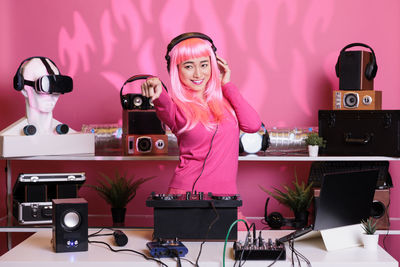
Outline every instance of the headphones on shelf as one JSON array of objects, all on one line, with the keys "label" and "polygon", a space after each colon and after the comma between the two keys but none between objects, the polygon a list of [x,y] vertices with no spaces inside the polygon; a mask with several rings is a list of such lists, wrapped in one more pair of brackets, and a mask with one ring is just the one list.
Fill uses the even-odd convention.
[{"label": "headphones on shelf", "polygon": [[[124,83],[120,91],[120,99],[122,107],[125,110],[142,109],[140,110],[153,109],[154,107],[152,102],[151,104],[151,99],[142,95],[143,94],[135,94],[131,93],[123,95],[123,89],[126,84],[129,83],[142,79],[146,79],[154,76],[150,75],[140,74],[142,75],[136,75],[131,77],[126,81]],[[168,91],[166,87],[162,81],[161,83],[165,90]]]},{"label": "headphones on shelf", "polygon": [[288,219],[284,218],[282,214],[278,212],[273,212],[269,214],[267,213],[267,209],[269,201],[270,198],[268,197],[266,201],[265,207],[265,211],[264,218],[267,224],[273,229],[279,229],[283,226],[286,226],[295,227],[296,225],[295,219]]},{"label": "headphones on shelf", "polygon": [[167,67],[168,73],[170,70],[170,58],[169,54],[174,47],[179,43],[185,40],[193,38],[199,38],[210,42],[211,43],[211,47],[214,53],[216,53],[217,49],[214,44],[211,38],[208,36],[202,33],[198,32],[186,32],[188,33],[184,33],[176,37],[168,44],[166,53],[165,58],[167,62]]},{"label": "headphones on shelf", "polygon": [[260,151],[266,151],[270,145],[270,138],[264,124],[262,122],[261,127],[264,131],[264,135],[260,135],[258,132],[254,133],[242,133],[239,139],[239,153],[243,153],[245,152],[251,154],[256,153]]},{"label": "headphones on shelf", "polygon": [[365,77],[369,80],[371,80],[375,78],[378,68],[376,61],[376,57],[374,52],[372,48],[369,46],[365,44],[361,43],[351,43],[343,48],[340,52],[337,62],[335,66],[336,76],[339,77],[340,63],[341,59],[348,48],[359,46],[366,48],[370,50],[372,55],[370,62],[366,65],[365,72]]},{"label": "headphones on shelf", "polygon": [[[17,91],[21,91],[25,85],[31,86],[38,93],[48,93],[46,94],[59,93],[64,94],[72,91],[73,87],[73,81],[71,77],[59,74],[55,74],[53,70],[47,61],[48,60],[59,70],[56,64],[50,59],[46,57],[34,56],[35,57],[30,57],[22,61],[18,68],[16,73],[13,79],[13,86]],[[22,67],[24,63],[35,58],[39,58],[44,65],[49,75],[45,75],[34,81],[25,80],[22,74]]]}]

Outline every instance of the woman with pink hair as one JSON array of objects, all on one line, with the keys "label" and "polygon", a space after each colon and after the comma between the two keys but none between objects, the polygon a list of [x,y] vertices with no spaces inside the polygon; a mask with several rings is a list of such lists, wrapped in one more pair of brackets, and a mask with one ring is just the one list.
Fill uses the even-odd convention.
[{"label": "woman with pink hair", "polygon": [[180,35],[172,40],[168,47],[166,58],[172,86],[168,92],[162,89],[161,81],[156,77],[148,78],[142,85],[142,94],[152,99],[158,116],[171,130],[176,135],[179,148],[179,162],[169,186],[168,194],[184,194],[188,191],[230,195],[237,194],[236,176],[237,176],[240,130],[247,132],[257,132],[261,126],[261,121],[256,111],[246,102],[230,79],[231,73],[227,62],[215,53],[216,49],[211,39],[204,34],[191,32]]}]

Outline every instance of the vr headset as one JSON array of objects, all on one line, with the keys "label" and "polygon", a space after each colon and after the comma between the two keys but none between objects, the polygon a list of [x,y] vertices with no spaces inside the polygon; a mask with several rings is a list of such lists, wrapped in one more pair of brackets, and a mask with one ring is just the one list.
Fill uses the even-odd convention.
[{"label": "vr headset", "polygon": [[[18,91],[22,90],[25,85],[31,86],[37,93],[42,94],[62,94],[67,93],[72,91],[73,87],[73,81],[71,77],[62,75],[56,75],[48,63],[46,59],[50,60],[54,65],[58,68],[55,63],[51,60],[47,58],[43,57],[31,57],[24,60],[20,65],[14,77],[14,88]],[[47,71],[49,75],[46,75],[41,77],[35,81],[25,80],[21,72],[21,68],[24,63],[29,60],[34,58],[39,58],[45,66]]]}]

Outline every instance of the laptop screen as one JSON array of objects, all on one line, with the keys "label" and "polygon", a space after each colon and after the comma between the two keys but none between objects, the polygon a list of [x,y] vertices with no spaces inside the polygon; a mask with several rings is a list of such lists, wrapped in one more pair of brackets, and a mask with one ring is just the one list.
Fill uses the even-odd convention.
[{"label": "laptop screen", "polygon": [[325,174],[322,181],[320,195],[315,204],[315,217],[314,230],[320,230],[360,223],[362,219],[366,219],[370,217],[372,204],[379,172],[376,168],[372,170],[366,170]]}]

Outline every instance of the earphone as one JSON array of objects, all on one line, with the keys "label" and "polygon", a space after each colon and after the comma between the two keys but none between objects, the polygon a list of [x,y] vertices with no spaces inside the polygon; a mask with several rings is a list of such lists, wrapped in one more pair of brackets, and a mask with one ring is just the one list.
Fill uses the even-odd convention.
[{"label": "earphone", "polygon": [[167,62],[167,67],[168,73],[170,70],[170,58],[169,54],[174,47],[179,43],[185,40],[193,38],[198,38],[209,41],[211,43],[211,47],[215,54],[217,50],[211,38],[208,36],[202,33],[198,32],[186,32],[188,33],[184,33],[176,37],[168,44],[166,53],[165,58]]},{"label": "earphone", "polygon": [[37,58],[41,60],[46,68],[47,71],[49,75],[55,74],[54,73],[54,72],[50,66],[47,61],[48,60],[58,69],[57,65],[50,59],[46,57],[37,56],[31,57],[30,57],[22,61],[18,68],[13,80],[13,85],[15,90],[20,91],[24,88],[25,82],[25,80],[21,72],[22,66],[24,63],[32,59]]},{"label": "earphone", "polygon": [[[123,89],[126,84],[136,81],[136,80],[145,79],[152,77],[154,77],[151,75],[142,74],[140,75],[135,75],[131,77],[126,81],[124,83],[120,91],[120,98],[121,104],[123,109],[127,110],[138,109],[148,109],[152,108],[152,103],[150,103],[150,99],[140,94],[131,94],[133,93],[123,95]],[[161,82],[165,90],[168,91],[165,85]]]},{"label": "earphone", "polygon": [[337,62],[335,66],[336,76],[339,77],[340,65],[340,61],[346,50],[347,49],[353,47],[359,46],[364,47],[370,50],[372,54],[372,56],[370,62],[366,65],[365,70],[365,77],[369,80],[371,80],[375,78],[377,72],[378,66],[377,66],[375,53],[371,47],[365,44],[361,43],[351,43],[343,48],[340,52]]}]

